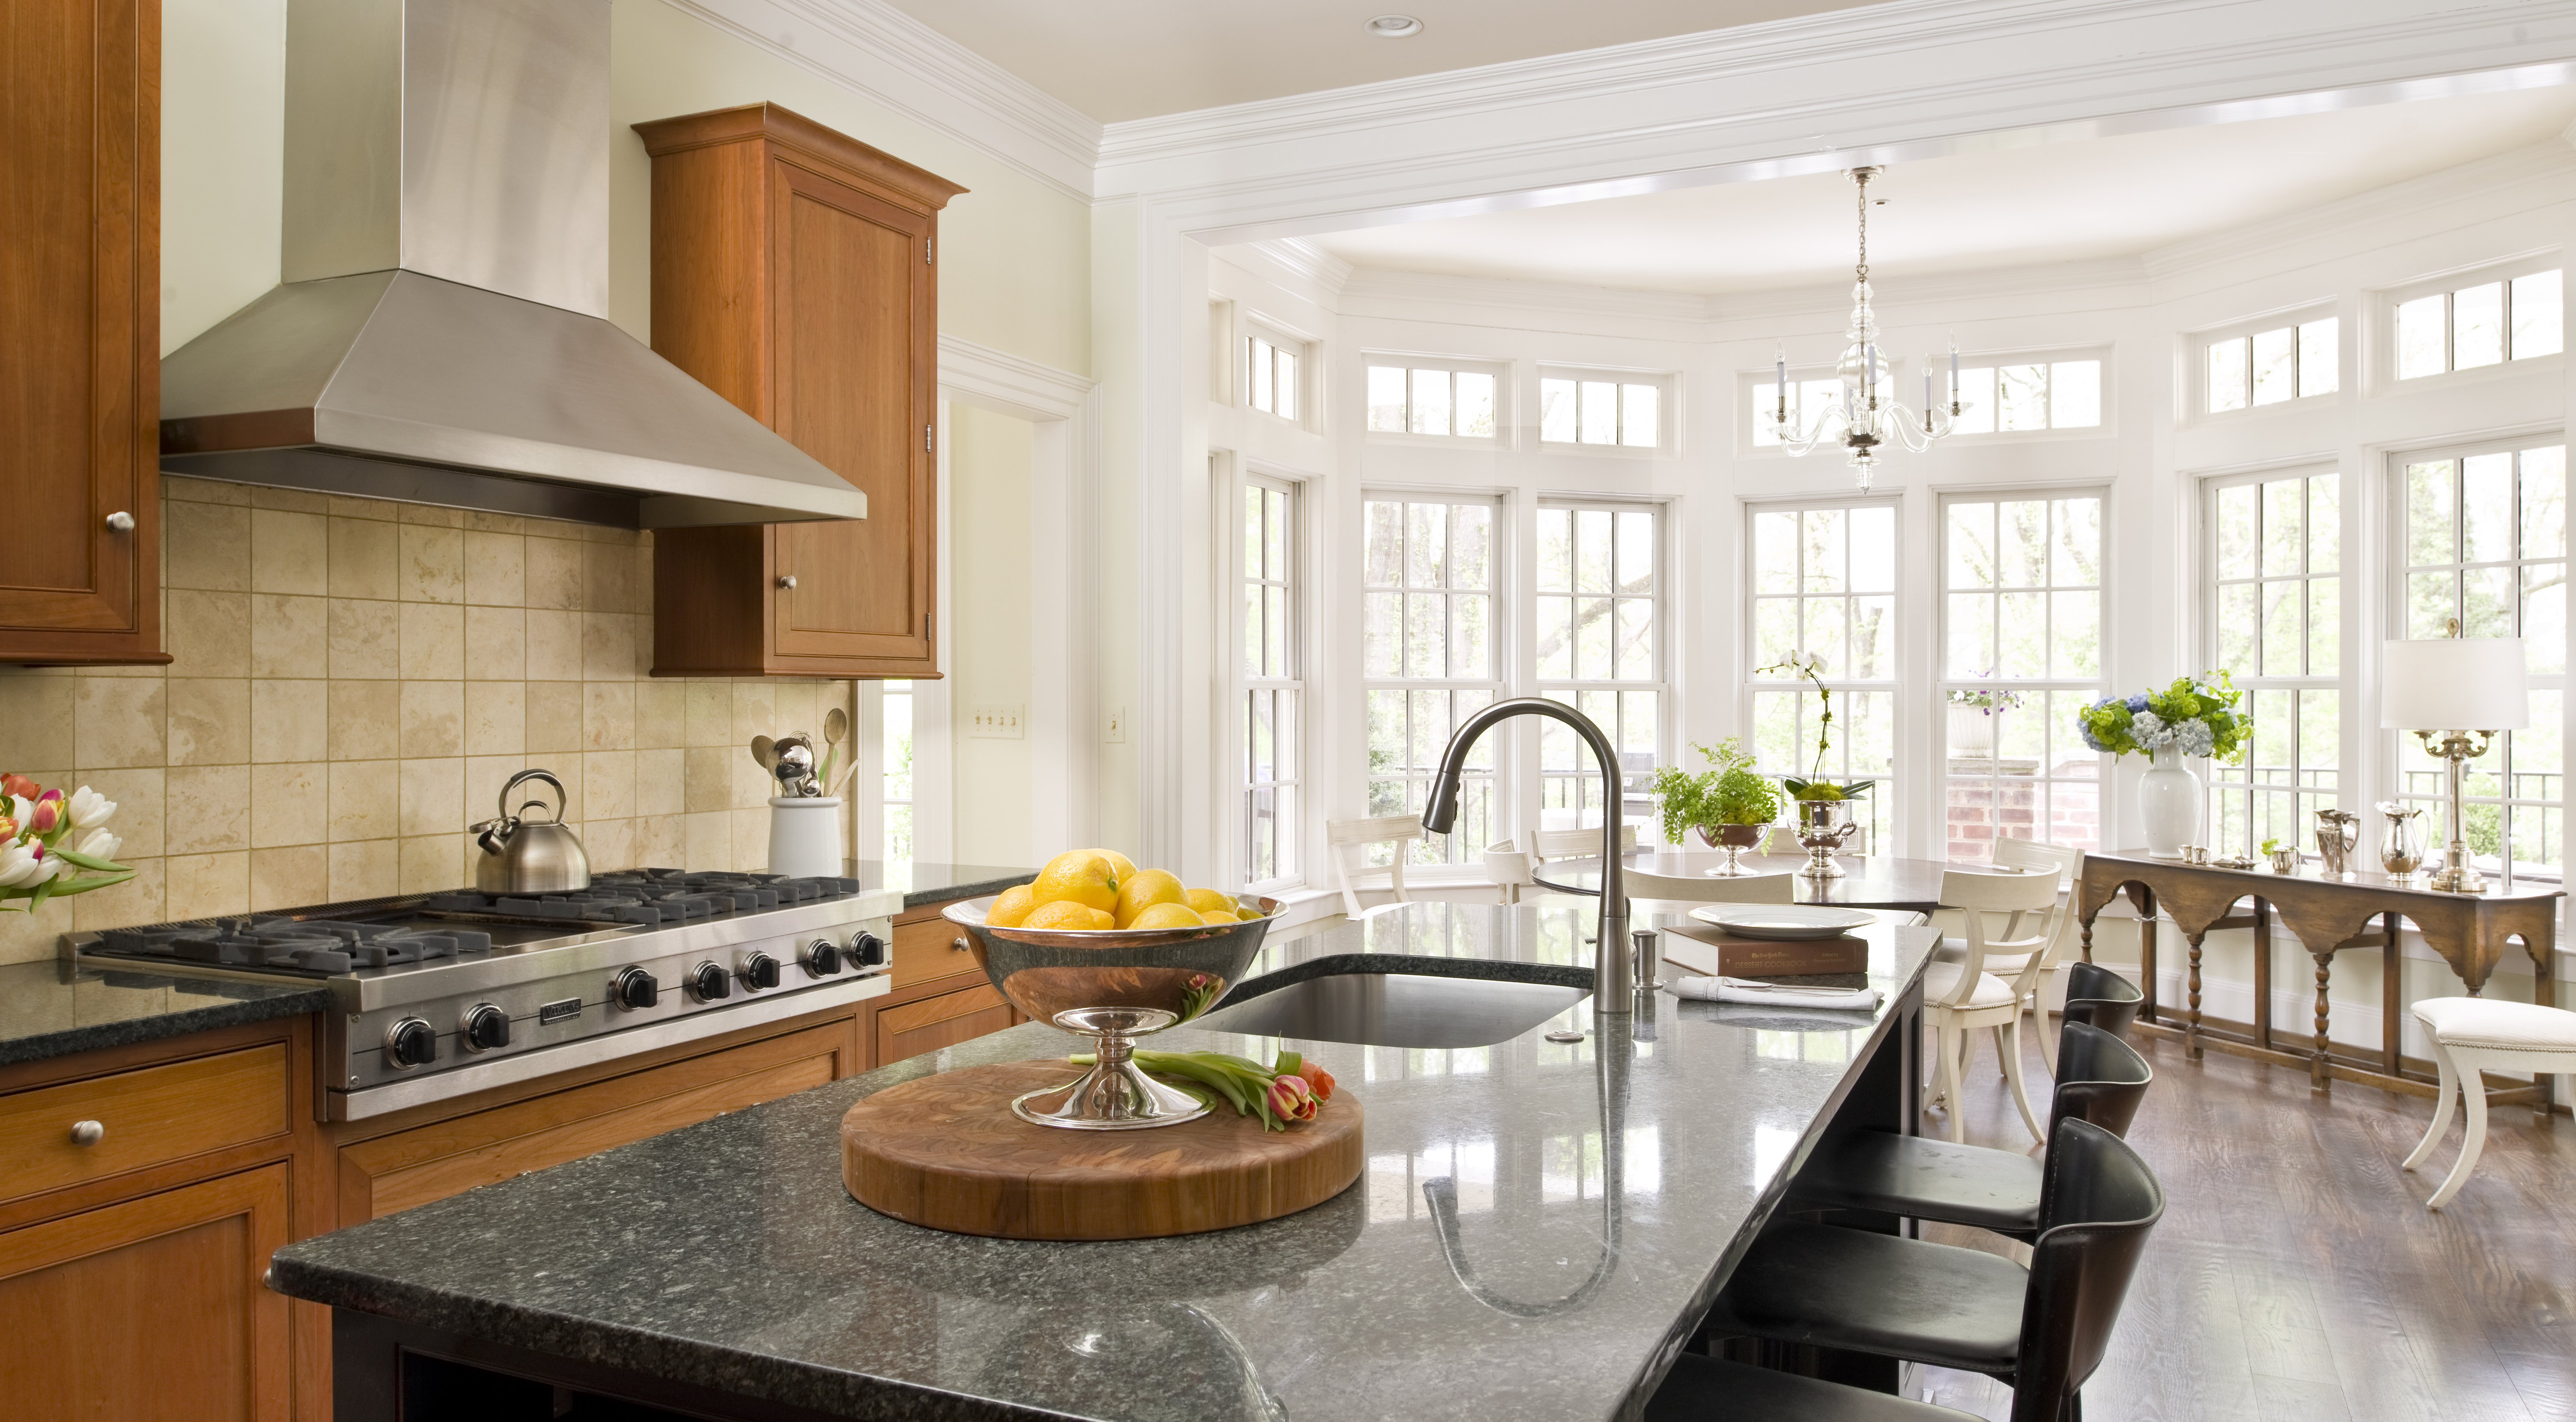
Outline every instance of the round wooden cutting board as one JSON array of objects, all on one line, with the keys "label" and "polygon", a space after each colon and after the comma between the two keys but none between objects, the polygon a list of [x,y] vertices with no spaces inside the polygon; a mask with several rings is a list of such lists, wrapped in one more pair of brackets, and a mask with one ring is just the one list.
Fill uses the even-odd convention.
[{"label": "round wooden cutting board", "polygon": [[1221,1229],[1278,1218],[1328,1200],[1353,1184],[1363,1170],[1363,1113],[1356,1098],[1338,1092],[1311,1121],[1274,1133],[1222,1103],[1206,1116],[1175,1126],[1123,1131],[1084,1131],[1034,1125],[1012,1115],[1009,1102],[1026,1092],[1070,1083],[1082,1070],[1058,1060],[981,1065],[917,1080],[869,1096],[852,1107],[841,1125],[844,1185],[859,1202],[894,1218],[945,1231],[1018,1239],[1067,1241],[1153,1238]]}]

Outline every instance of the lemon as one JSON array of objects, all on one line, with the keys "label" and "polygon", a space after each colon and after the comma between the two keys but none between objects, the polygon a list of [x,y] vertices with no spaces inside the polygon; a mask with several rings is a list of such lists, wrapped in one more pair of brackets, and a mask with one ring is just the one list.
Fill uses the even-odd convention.
[{"label": "lemon", "polygon": [[1115,872],[1117,879],[1122,883],[1137,872],[1137,867],[1128,857],[1114,850],[1103,848],[1094,848],[1086,852],[1097,855],[1109,862]]},{"label": "lemon", "polygon": [[1182,886],[1175,876],[1161,870],[1143,870],[1125,878],[1120,882],[1115,913],[1119,927],[1128,927],[1146,909],[1157,904],[1181,904]]},{"label": "lemon", "polygon": [[1118,903],[1119,886],[1115,870],[1109,861],[1093,851],[1081,850],[1062,854],[1049,861],[1032,886],[1036,902],[1040,905],[1066,901],[1105,911],[1113,909]]},{"label": "lemon", "polygon": [[1224,913],[1230,916],[1238,915],[1239,905],[1233,896],[1211,889],[1191,889],[1186,891],[1182,900],[1186,905],[1203,914]]},{"label": "lemon", "polygon": [[1122,927],[1137,929],[1160,929],[1202,926],[1203,921],[1200,915],[1178,902],[1168,900],[1147,905]]},{"label": "lemon", "polygon": [[1206,924],[1215,925],[1231,923],[1242,921],[1238,915],[1222,910],[1211,910],[1200,915]]},{"label": "lemon", "polygon": [[993,926],[1008,927],[1021,926],[1037,906],[1035,891],[1030,885],[1019,885],[1008,889],[998,896],[987,912],[987,923]]},{"label": "lemon", "polygon": [[1023,928],[1084,931],[1105,930],[1114,927],[1113,918],[1108,912],[1069,900],[1058,900],[1037,906],[1019,926]]}]

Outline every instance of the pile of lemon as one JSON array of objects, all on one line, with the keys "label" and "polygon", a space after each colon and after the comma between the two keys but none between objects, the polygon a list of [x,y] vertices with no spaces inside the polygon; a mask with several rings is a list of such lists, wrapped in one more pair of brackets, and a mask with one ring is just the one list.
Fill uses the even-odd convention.
[{"label": "pile of lemon", "polygon": [[1110,849],[1069,850],[1049,861],[1033,883],[1010,888],[996,898],[985,920],[992,926],[1060,930],[1163,929],[1228,924],[1259,916],[1242,912],[1234,897],[1216,890],[1185,888],[1179,878],[1163,870],[1138,870],[1128,858]]}]

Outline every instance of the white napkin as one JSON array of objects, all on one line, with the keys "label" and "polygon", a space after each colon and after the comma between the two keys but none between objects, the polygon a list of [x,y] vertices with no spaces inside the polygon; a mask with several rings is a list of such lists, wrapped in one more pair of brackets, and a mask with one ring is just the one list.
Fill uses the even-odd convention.
[{"label": "white napkin", "polygon": [[1713,975],[1679,975],[1665,986],[1679,998],[1782,1007],[1839,1009],[1868,1011],[1877,1008],[1883,995],[1875,988],[1854,988],[1790,987]]}]

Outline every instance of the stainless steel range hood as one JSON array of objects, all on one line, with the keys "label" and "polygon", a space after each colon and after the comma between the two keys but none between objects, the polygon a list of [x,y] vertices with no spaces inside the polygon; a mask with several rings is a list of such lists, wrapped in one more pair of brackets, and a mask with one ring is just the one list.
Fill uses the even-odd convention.
[{"label": "stainless steel range hood", "polygon": [[608,322],[609,0],[293,0],[288,14],[283,284],[164,359],[160,466],[175,474],[635,527],[664,527],[864,517],[866,497],[824,466]]}]

